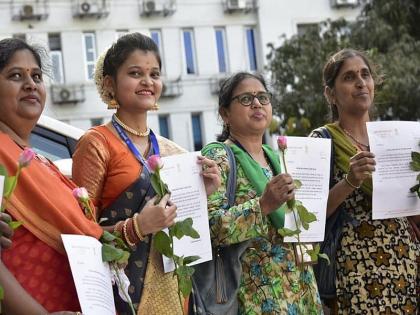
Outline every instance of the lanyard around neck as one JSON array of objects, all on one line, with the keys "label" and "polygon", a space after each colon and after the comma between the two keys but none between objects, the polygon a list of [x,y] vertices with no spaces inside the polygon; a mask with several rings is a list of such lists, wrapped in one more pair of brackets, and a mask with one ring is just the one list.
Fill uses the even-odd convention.
[{"label": "lanyard around neck", "polygon": [[[150,174],[151,172],[144,158],[136,147],[126,133],[121,127],[115,120],[113,116],[111,121],[118,134],[120,137],[126,144],[135,157],[146,169]],[[152,150],[153,154],[158,155],[160,155],[159,145],[158,144],[157,139],[155,135],[151,129],[150,131],[149,138],[151,142],[152,146]]]}]

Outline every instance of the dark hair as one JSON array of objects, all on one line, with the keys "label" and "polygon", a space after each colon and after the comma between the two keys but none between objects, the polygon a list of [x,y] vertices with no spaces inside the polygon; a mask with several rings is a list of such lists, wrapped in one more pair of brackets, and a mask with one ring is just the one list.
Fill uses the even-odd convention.
[{"label": "dark hair", "polygon": [[[218,100],[219,98],[218,112],[221,117],[222,115],[222,111],[229,108],[232,101],[233,93],[234,91],[241,82],[246,79],[255,79],[259,81],[267,91],[267,85],[265,79],[261,75],[245,72],[240,72],[231,76],[221,83]],[[222,142],[229,138],[230,133],[229,126],[224,123],[223,129],[221,134],[217,135],[217,141]]]},{"label": "dark hair", "polygon": [[[382,80],[377,74],[377,66],[372,63],[366,55],[366,54],[360,51],[354,49],[346,48],[348,49],[343,49],[331,55],[328,60],[323,69],[323,83],[324,87],[328,87],[333,89],[335,85],[335,81],[345,61],[350,58],[356,57],[360,57],[364,62],[368,68],[374,80],[375,84],[380,84]],[[330,104],[330,119],[334,121],[338,120],[339,116],[336,104]]]},{"label": "dark hair", "polygon": [[109,75],[115,78],[117,72],[119,68],[125,61],[132,52],[136,50],[149,51],[153,52],[157,58],[159,65],[160,70],[161,68],[161,59],[158,48],[156,44],[151,38],[140,33],[136,32],[137,33],[132,33],[121,36],[108,50],[105,56],[104,61],[103,72],[103,76]]},{"label": "dark hair", "polygon": [[7,38],[0,41],[0,72],[6,67],[10,60],[17,51],[24,50],[29,50],[35,59],[40,69],[44,71],[42,61],[47,55],[46,50],[39,46],[31,45],[20,39],[16,38]]}]

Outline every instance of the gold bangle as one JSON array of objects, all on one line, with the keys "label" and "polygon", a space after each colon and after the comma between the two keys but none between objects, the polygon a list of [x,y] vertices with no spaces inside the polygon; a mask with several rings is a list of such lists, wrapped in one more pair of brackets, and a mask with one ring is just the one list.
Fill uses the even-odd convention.
[{"label": "gold bangle", "polygon": [[137,221],[137,219],[138,213],[135,213],[133,217],[133,223],[135,232],[140,241],[144,241],[145,237],[142,233]]},{"label": "gold bangle", "polygon": [[358,186],[355,185],[350,182],[348,178],[348,174],[346,174],[345,173],[344,178],[347,184],[351,187],[355,189],[359,189],[360,187],[360,185]]},{"label": "gold bangle", "polygon": [[123,235],[125,240],[127,244],[131,247],[135,246],[135,243],[131,242],[128,236],[127,231],[127,226],[129,219],[127,219],[124,221],[123,228]]}]

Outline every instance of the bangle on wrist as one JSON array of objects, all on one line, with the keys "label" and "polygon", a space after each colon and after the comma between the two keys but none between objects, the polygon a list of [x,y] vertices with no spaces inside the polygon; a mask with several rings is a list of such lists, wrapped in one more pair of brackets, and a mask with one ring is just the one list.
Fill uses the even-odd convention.
[{"label": "bangle on wrist", "polygon": [[136,236],[138,237],[140,241],[144,241],[145,237],[142,232],[139,226],[137,219],[138,213],[135,213],[133,217],[133,223]]},{"label": "bangle on wrist", "polygon": [[135,244],[136,244],[140,241],[136,234],[134,227],[134,221],[132,217],[131,219],[129,219],[127,226],[127,230],[128,236],[131,242]]},{"label": "bangle on wrist", "polygon": [[127,228],[128,224],[130,219],[126,219],[124,222],[123,227],[123,235],[125,240],[127,244],[131,247],[135,246],[135,243],[130,240],[128,235]]},{"label": "bangle on wrist", "polygon": [[348,174],[345,174],[344,177],[345,182],[351,187],[354,189],[356,189],[360,188],[360,185],[356,186],[357,185],[352,184],[348,178]]}]

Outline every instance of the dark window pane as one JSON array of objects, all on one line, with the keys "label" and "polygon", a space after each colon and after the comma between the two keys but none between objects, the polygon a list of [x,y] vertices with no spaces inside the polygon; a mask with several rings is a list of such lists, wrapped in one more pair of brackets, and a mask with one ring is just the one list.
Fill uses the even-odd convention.
[{"label": "dark window pane", "polygon": [[90,34],[86,34],[85,37],[85,43],[86,51],[92,50],[93,48],[93,38]]},{"label": "dark window pane", "polygon": [[160,36],[159,32],[155,31],[151,31],[151,37],[158,47],[160,47],[160,38],[159,34]]},{"label": "dark window pane", "polygon": [[254,29],[251,28],[246,30],[247,46],[248,50],[249,62],[250,66],[250,70],[253,71],[257,70],[256,50],[255,46],[255,42]]},{"label": "dark window pane", "polygon": [[54,50],[56,51],[51,51],[50,54],[52,65],[53,79],[55,83],[64,83],[63,63],[62,60],[62,52],[59,50]]},{"label": "dark window pane", "polygon": [[224,36],[223,30],[216,30],[216,39],[217,49],[219,68],[219,72],[223,73],[227,72],[226,59],[225,45]]},{"label": "dark window pane", "polygon": [[201,124],[201,115],[197,114],[193,114],[195,115],[192,115],[192,124],[193,134],[194,150],[197,151],[201,150],[201,149],[203,145],[202,133]]},{"label": "dark window pane", "polygon": [[95,65],[91,64],[90,63],[87,67],[88,73],[88,78],[91,79],[93,78],[94,70]]},{"label": "dark window pane", "polygon": [[196,73],[194,59],[194,50],[193,52],[194,47],[193,43],[192,32],[190,31],[184,31],[183,35],[184,39],[184,44],[186,63],[187,69],[186,69],[188,74],[192,74]]},{"label": "dark window pane", "polygon": [[170,139],[169,127],[168,116],[159,116],[159,127],[160,135],[168,139]]},{"label": "dark window pane", "polygon": [[36,152],[44,156],[53,161],[67,158],[71,158],[69,151],[66,145],[45,137],[41,135],[32,133],[30,141],[32,146]]},{"label": "dark window pane", "polygon": [[55,33],[53,34],[48,34],[48,42],[50,51],[54,51],[59,50],[59,51],[62,49],[61,44],[61,38],[60,34]]},{"label": "dark window pane", "polygon": [[16,33],[15,35],[14,33],[12,37],[18,39],[20,39],[26,42],[26,35],[22,33]]}]

